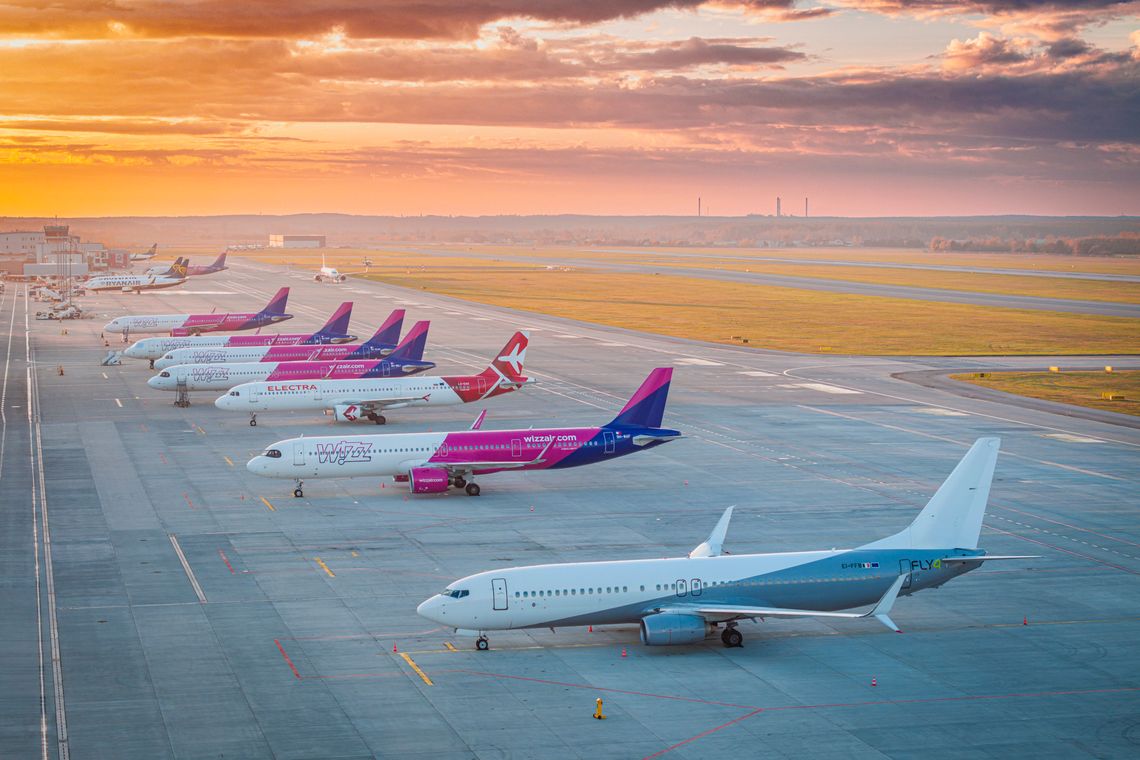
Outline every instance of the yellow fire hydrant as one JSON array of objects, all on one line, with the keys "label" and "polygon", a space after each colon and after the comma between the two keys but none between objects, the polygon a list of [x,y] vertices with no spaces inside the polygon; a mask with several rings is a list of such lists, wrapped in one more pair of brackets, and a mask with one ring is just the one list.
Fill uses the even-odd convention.
[{"label": "yellow fire hydrant", "polygon": [[603,701],[601,698],[597,698],[596,703],[596,709],[593,715],[595,719],[603,720],[607,718],[603,713]]}]

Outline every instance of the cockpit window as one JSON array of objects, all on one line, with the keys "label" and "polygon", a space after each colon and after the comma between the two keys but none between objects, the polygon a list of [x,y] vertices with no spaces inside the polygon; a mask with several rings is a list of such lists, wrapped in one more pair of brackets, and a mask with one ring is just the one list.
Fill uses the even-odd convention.
[{"label": "cockpit window", "polygon": [[160,377],[167,378],[171,376],[170,372],[165,370],[160,373]]},{"label": "cockpit window", "polygon": [[281,458],[282,454],[280,450],[274,449],[267,449],[263,455],[269,458]]},{"label": "cockpit window", "polygon": [[453,590],[449,589],[445,589],[445,591],[440,593],[441,595],[452,598],[457,599],[463,598],[469,596],[469,590],[463,589],[457,589]]}]

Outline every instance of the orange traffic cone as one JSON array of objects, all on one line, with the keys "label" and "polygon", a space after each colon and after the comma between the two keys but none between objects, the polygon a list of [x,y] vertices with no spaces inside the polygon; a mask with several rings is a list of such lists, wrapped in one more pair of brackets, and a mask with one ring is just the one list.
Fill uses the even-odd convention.
[{"label": "orange traffic cone", "polygon": [[623,645],[621,656],[624,657],[622,658],[627,657],[627,651],[625,647]]},{"label": "orange traffic cone", "polygon": [[589,633],[593,633],[593,628],[591,624],[589,627],[588,625],[588,631]]},{"label": "orange traffic cone", "polygon": [[1028,625],[1027,616],[1028,615],[1024,616],[1023,617],[1023,625],[1026,626]]},{"label": "orange traffic cone", "polygon": [[398,653],[398,649],[396,644],[394,643],[392,648],[392,652],[394,653]]},{"label": "orange traffic cone", "polygon": [[871,685],[872,687],[876,687],[877,685],[877,680],[874,676],[871,681]]}]

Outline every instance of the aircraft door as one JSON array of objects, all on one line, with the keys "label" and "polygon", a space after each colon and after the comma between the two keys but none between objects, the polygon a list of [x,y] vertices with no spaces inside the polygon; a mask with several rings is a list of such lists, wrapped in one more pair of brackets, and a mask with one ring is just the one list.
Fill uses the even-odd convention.
[{"label": "aircraft door", "polygon": [[506,580],[501,578],[492,579],[493,605],[493,610],[508,610],[508,601]]},{"label": "aircraft door", "polygon": [[512,458],[520,458],[522,455],[522,444],[521,439],[511,439],[511,454]]},{"label": "aircraft door", "polygon": [[700,596],[703,589],[703,585],[700,579],[695,578],[691,580],[690,585],[691,594],[694,596]]},{"label": "aircraft door", "polygon": [[382,377],[391,377],[392,373],[392,364],[386,360],[381,363],[382,373]]},{"label": "aircraft door", "polygon": [[908,559],[900,560],[899,569],[900,574],[906,574],[906,578],[903,583],[901,589],[907,589],[911,587],[912,579],[911,569],[912,569],[911,561]]},{"label": "aircraft door", "polygon": [[251,389],[248,393],[249,404],[255,404],[259,402],[261,393],[256,389]]},{"label": "aircraft door", "polygon": [[297,466],[305,466],[305,460],[304,441],[295,441],[293,445],[294,465]]},{"label": "aircraft door", "polygon": [[604,431],[603,434],[606,454],[611,454],[615,452],[615,437],[613,431]]},{"label": "aircraft door", "polygon": [[482,396],[487,392],[487,383],[486,379],[481,376],[476,376],[476,385],[478,393]]},{"label": "aircraft door", "polygon": [[679,598],[687,595],[688,591],[688,585],[685,579],[678,579],[676,582],[677,587],[676,594]]}]

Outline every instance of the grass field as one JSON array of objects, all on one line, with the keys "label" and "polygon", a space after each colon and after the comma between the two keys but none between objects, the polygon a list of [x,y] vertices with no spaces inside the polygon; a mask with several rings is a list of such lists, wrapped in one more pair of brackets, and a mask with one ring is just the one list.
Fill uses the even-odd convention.
[{"label": "grass field", "polygon": [[[951,375],[951,379],[967,382],[984,387],[1027,397],[1140,416],[1140,371],[1118,371],[1111,373],[1099,372],[1010,372],[988,373],[986,378],[978,378],[971,374]],[[1123,400],[1110,401],[1101,398],[1101,393],[1108,391],[1117,392],[1124,396]]]}]

